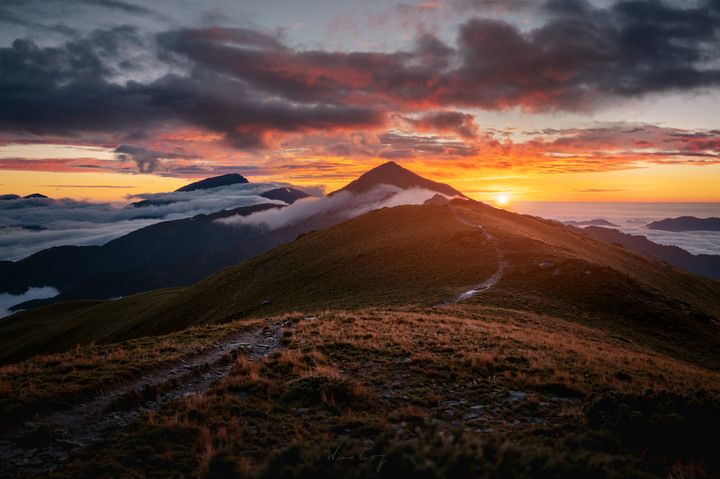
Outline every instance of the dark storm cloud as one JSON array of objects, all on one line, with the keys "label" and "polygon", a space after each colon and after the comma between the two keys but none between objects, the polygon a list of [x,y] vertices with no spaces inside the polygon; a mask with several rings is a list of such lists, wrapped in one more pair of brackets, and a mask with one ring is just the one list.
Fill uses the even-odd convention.
[{"label": "dark storm cloud", "polygon": [[474,116],[469,114],[453,111],[435,111],[424,114],[418,119],[405,119],[412,125],[422,131],[451,131],[466,139],[471,139],[477,136],[477,127],[474,123]]},{"label": "dark storm cloud", "polygon": [[151,14],[155,14],[155,11],[148,8],[142,7],[128,3],[115,0],[79,0],[83,3],[90,5],[98,6],[110,9],[120,10],[128,13],[146,15]]},{"label": "dark storm cloud", "polygon": [[482,18],[471,19],[459,27],[456,45],[450,46],[428,34],[421,35],[413,50],[388,53],[360,52],[295,51],[269,39],[267,35],[245,30],[186,30],[160,35],[163,46],[178,56],[190,59],[207,70],[228,75],[255,89],[300,102],[325,102],[335,104],[374,105],[378,110],[395,109],[413,110],[454,105],[499,110],[518,107],[535,112],[558,110],[575,111],[591,110],[602,102],[653,93],[714,87],[720,83],[720,70],[716,63],[720,58],[720,38],[716,26],[720,21],[720,10],[716,4],[707,3],[690,9],[656,1],[631,1],[618,3],[606,9],[598,9],[583,1],[550,1],[544,8],[549,20],[541,27],[528,31],[501,20]]},{"label": "dark storm cloud", "polygon": [[140,173],[151,173],[163,168],[162,159],[176,159],[180,158],[187,159],[199,158],[195,155],[187,155],[179,153],[157,151],[141,147],[129,145],[120,145],[114,149],[115,157],[122,161],[131,161],[135,162]]},{"label": "dark storm cloud", "polygon": [[[0,126],[10,130],[20,130],[35,134],[70,134],[83,131],[112,131],[133,133],[151,126],[178,122],[222,133],[238,148],[261,147],[263,133],[269,130],[288,131],[360,127],[378,124],[381,120],[376,112],[367,107],[341,104],[293,105],[282,99],[269,99],[260,91],[251,90],[239,80],[197,70],[184,75],[165,75],[151,82],[128,81],[123,84],[112,80],[118,72],[108,67],[118,54],[118,43],[132,41],[132,30],[123,27],[110,31],[99,31],[82,40],[68,42],[61,47],[41,47],[29,40],[16,40],[11,47],[0,49],[0,101],[3,105],[0,115]],[[269,49],[279,45],[264,35],[264,41],[256,41],[250,47]],[[154,168],[150,161],[146,166]]]},{"label": "dark storm cloud", "polygon": [[679,8],[656,1],[633,1],[616,3],[608,9],[596,9],[585,2],[567,1],[551,1],[546,5],[551,19],[540,28],[525,33],[513,25],[494,20],[474,19],[461,26],[458,40],[463,61],[461,67],[450,75],[448,101],[492,109],[519,106],[531,111],[564,110],[589,110],[599,102],[625,97],[717,86],[720,82],[720,70],[715,62],[719,59],[720,36],[716,26],[720,21],[720,8],[710,3],[694,8]]},{"label": "dark storm cloud", "polygon": [[[490,110],[521,109],[532,112],[563,111],[589,111],[605,103],[643,95],[708,89],[720,85],[720,4],[716,1],[684,7],[654,0],[630,0],[599,9],[583,1],[552,0],[534,9],[543,11],[547,22],[528,31],[496,18],[474,18],[460,25],[453,46],[429,34],[420,35],[411,50],[391,52],[352,52],[293,49],[278,34],[235,28],[176,29],[150,37],[126,26],[92,32],[50,47],[23,38],[0,50],[0,128],[6,131],[73,136],[88,132],[112,133],[117,138],[140,138],[156,128],[183,125],[218,132],[237,149],[260,149],[268,146],[267,135],[274,132],[324,133],[347,130],[375,130],[387,126],[390,112],[413,113],[437,111],[415,119],[417,129],[451,131],[468,140],[476,133],[472,119],[453,109],[473,107]],[[142,8],[125,2],[108,0],[89,3],[135,14]],[[146,172],[156,170],[158,158],[151,157],[138,163]],[[7,8],[0,13],[8,21],[15,21]]]},{"label": "dark storm cloud", "polygon": [[421,153],[428,153],[435,154],[448,153],[458,156],[468,156],[477,153],[474,147],[466,145],[462,142],[449,140],[439,137],[431,136],[403,135],[388,133],[379,136],[381,143],[386,146],[390,147],[395,151],[385,151],[379,155],[386,158],[412,156]]}]

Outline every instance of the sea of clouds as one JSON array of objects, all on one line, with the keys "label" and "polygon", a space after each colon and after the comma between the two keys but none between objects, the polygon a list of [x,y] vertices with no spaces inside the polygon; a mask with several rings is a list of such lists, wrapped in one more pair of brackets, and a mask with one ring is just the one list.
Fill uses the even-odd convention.
[{"label": "sea of clouds", "polygon": [[[87,202],[65,198],[61,199],[40,198],[0,200],[0,260],[19,260],[46,248],[63,245],[101,245],[133,231],[158,222],[186,218],[201,214],[208,214],[222,210],[268,202],[284,203],[267,199],[258,195],[270,189],[293,186],[286,183],[247,183],[194,191],[135,195],[124,204]],[[140,208],[128,204],[143,200],[149,200],[157,204]]]}]

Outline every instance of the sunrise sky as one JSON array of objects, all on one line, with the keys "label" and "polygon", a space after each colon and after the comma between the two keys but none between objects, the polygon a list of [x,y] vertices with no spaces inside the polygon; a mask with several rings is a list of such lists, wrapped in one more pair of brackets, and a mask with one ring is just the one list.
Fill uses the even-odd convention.
[{"label": "sunrise sky", "polygon": [[478,200],[603,201],[720,201],[720,1],[457,0],[421,2],[321,0],[211,1],[110,0],[4,0],[0,5],[0,194],[39,194],[97,201],[127,201],[129,195],[173,190],[196,179],[237,172],[254,181],[279,181],[334,190],[376,165],[392,160],[421,175],[447,183]]}]

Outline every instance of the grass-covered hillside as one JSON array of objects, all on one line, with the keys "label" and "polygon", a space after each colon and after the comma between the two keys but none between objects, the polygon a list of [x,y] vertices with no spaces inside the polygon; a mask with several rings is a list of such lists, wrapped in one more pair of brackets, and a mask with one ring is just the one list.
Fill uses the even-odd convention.
[{"label": "grass-covered hillside", "polygon": [[[176,399],[157,410],[143,413],[129,425],[88,446],[75,450],[47,476],[67,478],[114,477],[398,477],[549,477],[684,478],[717,477],[720,467],[715,452],[720,445],[720,378],[717,372],[682,362],[601,331],[545,314],[473,304],[435,309],[381,308],[327,311],[312,318],[301,312],[266,319],[284,324],[280,349],[262,360],[250,360],[242,351],[228,358],[234,363],[227,377],[213,383],[206,392]],[[3,388],[8,408],[42,380],[58,384],[46,390],[35,390],[35,402],[56,401],[63,388],[73,388],[99,371],[108,371],[122,359],[130,363],[178,357],[181,351],[197,351],[199,338],[217,338],[245,323],[233,323],[157,338],[162,348],[139,342],[104,347],[105,356],[97,355],[98,348],[81,348],[68,355],[37,359],[3,369]],[[52,431],[51,427],[26,434],[35,449],[53,446]],[[141,404],[148,388],[141,388],[131,399]],[[119,408],[137,407],[126,401]]]},{"label": "grass-covered hillside", "polygon": [[81,344],[114,342],[149,335],[163,334],[193,326],[294,311],[397,305],[429,306],[451,299],[491,278],[503,263],[500,280],[477,300],[499,306],[548,312],[651,344],[669,354],[714,367],[720,367],[720,353],[715,346],[720,339],[720,282],[687,273],[625,249],[574,233],[542,219],[514,214],[472,201],[457,200],[448,205],[404,206],[374,211],[326,229],[303,235],[294,241],[215,274],[194,286],[143,293],[118,300],[66,302],[20,313],[0,321],[0,360],[19,360],[38,353],[61,352]]},{"label": "grass-covered hillside", "polygon": [[[11,477],[257,477],[262,478],[307,477],[665,478],[710,478],[720,476],[720,352],[720,282],[693,275],[611,244],[599,242],[542,219],[518,215],[470,201],[456,200],[447,205],[406,206],[375,211],[324,230],[313,232],[189,287],[145,293],[118,300],[63,303],[17,314],[0,322],[4,366],[0,370],[0,401],[4,426],[0,450],[8,459],[0,472]],[[457,302],[451,301],[472,288],[480,291]],[[111,426],[92,427],[94,420]]]}]

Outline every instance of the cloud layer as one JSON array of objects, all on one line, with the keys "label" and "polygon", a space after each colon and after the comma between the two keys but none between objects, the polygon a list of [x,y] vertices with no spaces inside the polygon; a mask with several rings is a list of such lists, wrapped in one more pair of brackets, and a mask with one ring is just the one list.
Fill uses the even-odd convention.
[{"label": "cloud layer", "polygon": [[8,293],[0,293],[0,318],[13,314],[9,309],[13,306],[24,302],[39,299],[52,298],[60,293],[54,288],[45,286],[47,287],[30,287],[26,293],[19,295],[12,295]]},{"label": "cloud layer", "polygon": [[274,202],[258,195],[273,188],[292,186],[285,183],[249,183],[189,192],[180,192],[139,195],[131,199],[138,201],[149,200],[154,204],[140,208],[132,206],[121,207],[108,203],[96,203],[63,199],[16,199],[0,201],[0,260],[18,260],[43,249],[60,245],[100,245],[137,229],[162,221],[185,218],[200,214],[207,214],[226,209],[262,203]]},{"label": "cloud layer", "polygon": [[[50,45],[19,37],[0,51],[0,143],[60,141],[105,147],[114,152],[118,163],[51,159],[6,158],[0,161],[0,168],[57,171],[89,171],[93,169],[195,176],[223,171],[232,165],[264,163],[279,174],[297,158],[392,158],[415,157],[505,167],[539,157],[539,169],[550,172],[628,168],[643,154],[651,160],[701,164],[718,159],[718,131],[656,131],[647,144],[631,144],[624,135],[630,128],[614,127],[604,132],[620,134],[596,150],[578,150],[599,134],[598,130],[554,132],[563,138],[548,140],[544,136],[510,141],[504,132],[490,131],[477,124],[473,111],[522,111],[527,113],[590,112],[629,100],[677,92],[703,92],[720,87],[720,4],[712,0],[689,4],[655,0],[630,0],[599,7],[582,0],[549,0],[545,2],[512,2],[515,14],[531,13],[536,20],[531,28],[474,2],[426,3],[416,8],[405,4],[394,9],[415,30],[403,49],[346,51],[301,47],[291,44],[281,31],[211,26],[196,28],[174,26],[152,31],[126,25],[69,34]],[[426,26],[427,14],[462,12],[461,20],[441,33]],[[106,2],[124,15],[140,14],[142,8],[119,2]],[[585,159],[559,160],[557,155],[583,155]],[[5,12],[4,21],[17,24],[18,19]],[[620,141],[623,150],[612,148]]]},{"label": "cloud layer", "polygon": [[290,225],[302,222],[313,217],[340,215],[345,219],[351,218],[375,209],[404,205],[421,204],[438,193],[434,191],[416,188],[410,189],[402,189],[388,184],[381,184],[359,195],[346,191],[342,191],[333,195],[320,198],[308,198],[299,200],[285,208],[263,211],[246,216],[235,216],[218,220],[217,222],[228,225],[251,225],[267,231],[275,230]]}]

